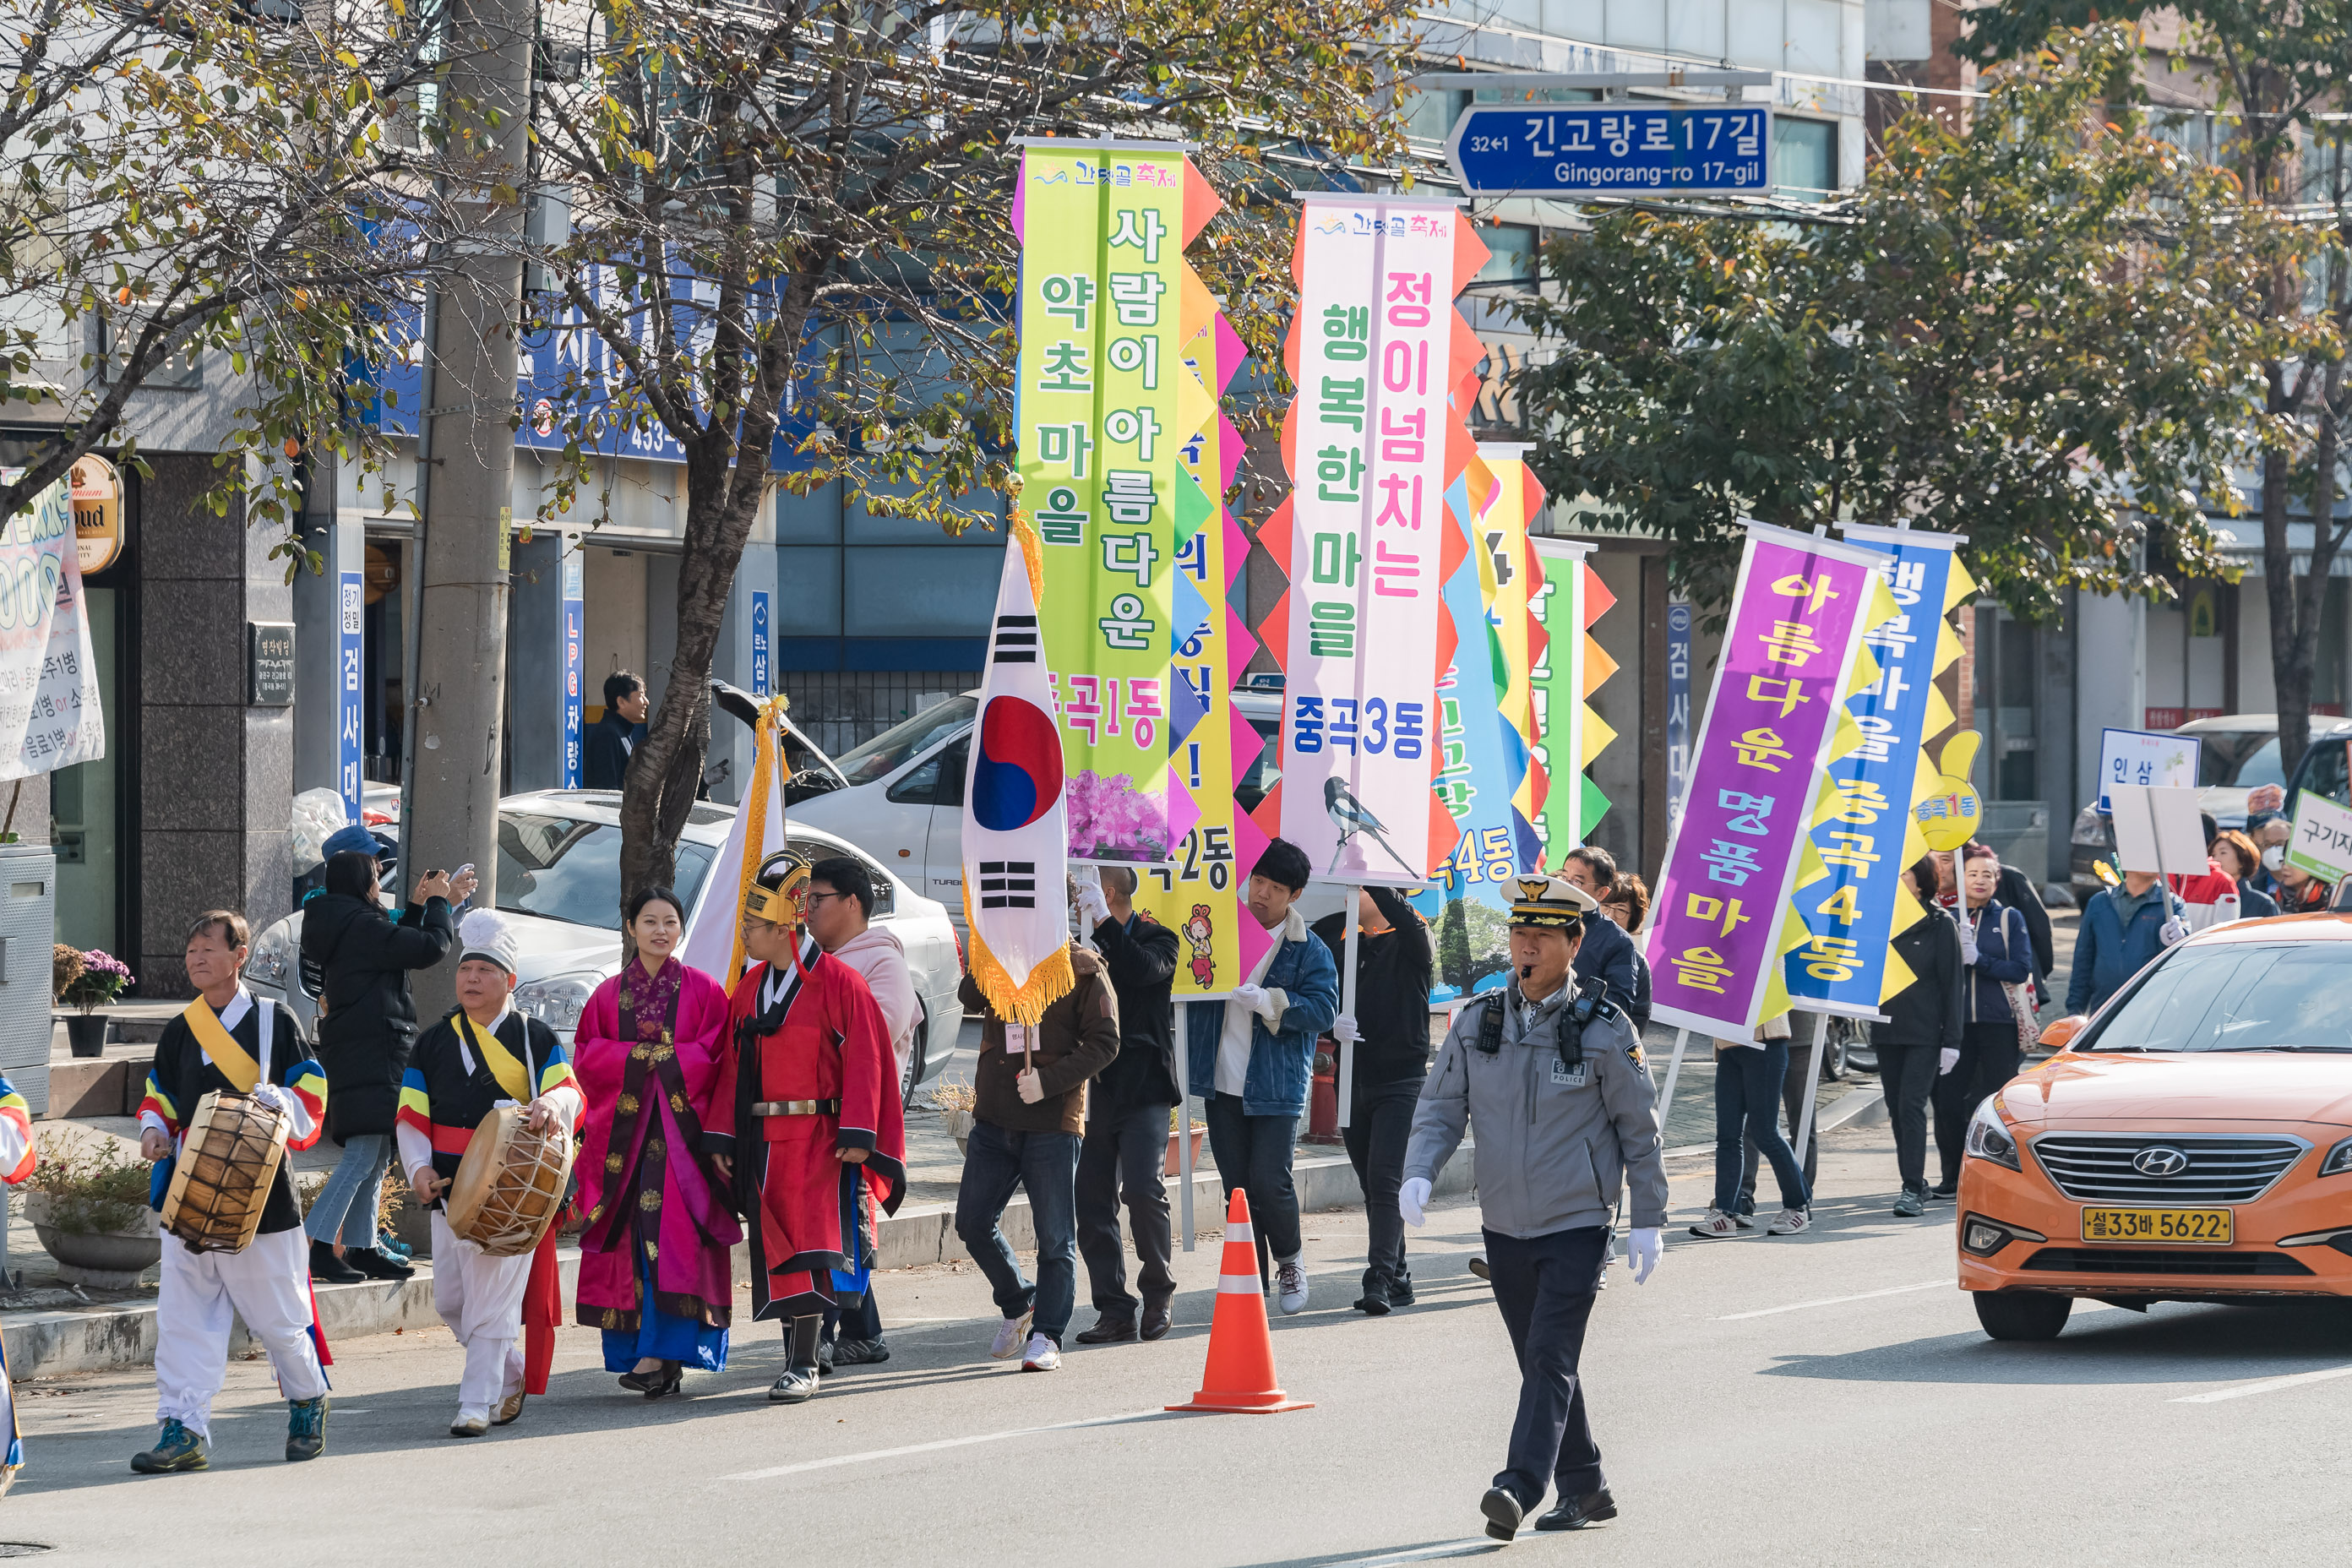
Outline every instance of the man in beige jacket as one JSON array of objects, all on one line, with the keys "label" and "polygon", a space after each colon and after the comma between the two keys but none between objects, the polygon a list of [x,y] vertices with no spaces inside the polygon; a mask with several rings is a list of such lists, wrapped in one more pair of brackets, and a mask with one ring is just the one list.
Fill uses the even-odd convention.
[{"label": "man in beige jacket", "polygon": [[[876,897],[871,873],[855,858],[836,857],[818,860],[811,868],[805,905],[805,927],[823,949],[862,974],[882,1015],[902,1080],[920,1009],[901,944],[894,932],[869,924]],[[830,1372],[835,1366],[881,1363],[888,1358],[873,1291],[869,1288],[846,1336],[838,1311],[827,1310],[819,1353],[820,1372]]]}]

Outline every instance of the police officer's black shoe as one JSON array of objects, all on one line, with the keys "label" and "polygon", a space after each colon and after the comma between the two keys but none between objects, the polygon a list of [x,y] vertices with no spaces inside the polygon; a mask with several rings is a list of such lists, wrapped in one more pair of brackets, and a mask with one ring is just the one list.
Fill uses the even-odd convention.
[{"label": "police officer's black shoe", "polygon": [[1538,1519],[1534,1527],[1538,1532],[1580,1530],[1591,1524],[1613,1519],[1617,1516],[1617,1508],[1610,1492],[1605,1489],[1574,1499],[1564,1499]]},{"label": "police officer's black shoe", "polygon": [[1506,1488],[1497,1486],[1489,1489],[1481,1500],[1481,1510],[1486,1520],[1486,1533],[1492,1538],[1507,1542],[1513,1539],[1526,1510],[1517,1496]]}]

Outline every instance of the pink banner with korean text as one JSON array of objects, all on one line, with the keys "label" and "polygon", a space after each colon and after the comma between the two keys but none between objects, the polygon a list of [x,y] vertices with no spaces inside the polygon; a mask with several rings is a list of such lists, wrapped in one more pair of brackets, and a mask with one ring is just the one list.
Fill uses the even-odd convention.
[{"label": "pink banner with korean text", "polygon": [[1863,646],[1863,635],[1885,614],[1877,551],[1750,522],[1711,696],[1693,752],[1687,790],[1656,891],[1645,949],[1653,972],[1654,1021],[1724,1039],[1747,1040],[1761,1019],[1788,1009],[1780,973],[1781,954],[1806,938],[1802,920],[1791,917],[1790,894],[1808,861],[1813,800],[1827,764],[1863,742],[1844,703],[1853,689],[1877,679],[1875,662]]},{"label": "pink banner with korean text", "polygon": [[1286,534],[1274,552],[1290,578],[1290,591],[1263,628],[1269,646],[1283,647],[1282,783],[1257,817],[1305,850],[1318,877],[1344,882],[1419,885],[1459,833],[1433,788],[1441,756],[1433,696],[1442,664],[1443,560],[1448,491],[1476,458],[1463,416],[1483,348],[1451,302],[1487,256],[1452,199],[1316,194],[1305,196],[1293,268],[1300,300],[1285,355],[1298,392],[1284,421],[1283,452],[1295,486],[1286,508],[1259,534]]}]

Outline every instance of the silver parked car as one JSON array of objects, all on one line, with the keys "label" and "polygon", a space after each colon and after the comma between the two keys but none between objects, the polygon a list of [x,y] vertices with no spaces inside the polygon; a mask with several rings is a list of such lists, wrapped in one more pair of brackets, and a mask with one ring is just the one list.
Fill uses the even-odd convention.
[{"label": "silver parked car", "polygon": [[[514,1005],[551,1026],[568,1045],[588,998],[621,967],[618,793],[558,790],[512,795],[501,802],[496,907],[513,921],[522,947]],[[907,1096],[936,1072],[953,1045],[963,1015],[956,994],[963,968],[957,937],[942,904],[919,894],[871,856],[834,835],[793,823],[789,838],[819,858],[845,855],[866,865],[877,888],[874,923],[895,933],[904,949],[922,1013],[901,1076]],[[249,987],[290,1010],[307,1037],[315,1034],[315,1004],[298,983],[302,914],[298,910],[256,936],[246,973]],[[691,911],[702,897],[732,898],[732,889],[707,887],[711,865],[723,847],[736,808],[706,801],[692,807],[677,848],[676,889]]]}]

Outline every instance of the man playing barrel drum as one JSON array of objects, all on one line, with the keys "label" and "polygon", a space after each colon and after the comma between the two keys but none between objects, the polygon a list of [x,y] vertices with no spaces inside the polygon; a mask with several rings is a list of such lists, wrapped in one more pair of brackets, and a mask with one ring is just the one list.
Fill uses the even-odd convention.
[{"label": "man playing barrel drum", "polygon": [[[328,1089],[324,1072],[304,1049],[286,1010],[253,997],[240,983],[250,932],[241,914],[217,909],[197,917],[185,940],[184,970],[200,995],[161,1033],[140,1111],[142,1156],[157,1163],[152,1188],[154,1206],[169,1209],[200,1182],[204,1225],[166,1213],[156,1319],[159,1442],[131,1461],[141,1474],[206,1468],[211,1404],[223,1384],[233,1321],[240,1318],[267,1352],[290,1413],[285,1458],[313,1459],[323,1451],[328,1394],[309,1283],[308,1251],[286,1159],[277,1157],[268,1182],[247,1186],[239,1178],[249,1163],[214,1157],[215,1130],[238,1120],[269,1130],[282,1120],[285,1150],[307,1150],[320,1137]],[[235,1245],[256,1204],[261,1212],[249,1242]],[[190,1182],[173,1184],[175,1163],[191,1162]]]},{"label": "man playing barrel drum", "polygon": [[489,1135],[499,1109],[527,1104],[527,1129],[569,1140],[583,1102],[566,1050],[548,1025],[511,1009],[518,942],[506,920],[489,910],[467,913],[460,928],[460,956],[455,980],[459,1006],[420,1036],[404,1076],[395,1127],[400,1160],[420,1205],[430,1209],[435,1306],[466,1351],[452,1436],[475,1436],[519,1417],[526,1396],[525,1359],[518,1348],[525,1289],[534,1259],[530,1247],[499,1257],[453,1231],[445,1200],[473,1139]]}]

